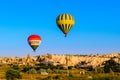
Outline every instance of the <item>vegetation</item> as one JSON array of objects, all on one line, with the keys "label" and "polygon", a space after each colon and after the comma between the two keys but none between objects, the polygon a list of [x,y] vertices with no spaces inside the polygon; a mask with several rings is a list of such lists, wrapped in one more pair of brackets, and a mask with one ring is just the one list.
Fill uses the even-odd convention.
[{"label": "vegetation", "polygon": [[120,72],[120,64],[117,63],[112,59],[109,60],[104,63],[104,71],[105,73],[114,72]]},{"label": "vegetation", "polygon": [[[46,64],[40,63],[42,64],[37,64],[34,66],[27,66],[11,65],[0,65],[0,79],[4,79],[6,78],[8,80],[21,79],[25,79],[25,80],[29,79],[34,80],[80,80],[78,79],[85,80],[120,80],[120,64],[116,63],[113,59],[109,59],[111,60],[106,61],[103,63],[103,67],[99,67],[99,66],[95,68],[91,67],[93,66],[81,67],[76,66],[78,65],[74,66],[69,66],[67,71],[65,68],[64,70],[64,66],[62,65],[57,65],[55,66],[51,64]],[[44,72],[49,74],[41,74],[41,72]],[[85,64],[83,61],[81,64]],[[69,75],[68,73],[69,71]]]},{"label": "vegetation", "polygon": [[6,74],[6,79],[8,80],[21,79],[22,78],[20,72],[16,70],[12,69],[11,69],[7,71]]}]

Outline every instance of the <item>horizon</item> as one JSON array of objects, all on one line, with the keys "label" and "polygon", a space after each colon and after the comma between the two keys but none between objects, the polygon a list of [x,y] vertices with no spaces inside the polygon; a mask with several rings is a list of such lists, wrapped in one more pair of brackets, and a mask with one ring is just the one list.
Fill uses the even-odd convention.
[{"label": "horizon", "polygon": [[49,55],[47,54],[60,56],[62,55],[69,56],[69,55],[76,56],[91,56],[89,55],[98,56],[108,55],[115,54],[120,54],[120,52],[116,52],[118,53],[111,53],[99,54],[100,53],[94,54],[67,54],[63,53],[61,54],[54,54],[50,53],[40,54],[33,55],[28,53],[28,54],[20,56],[0,56],[0,58],[2,58],[6,57],[7,58],[12,57],[12,58],[16,57],[20,58],[18,57],[24,57],[30,55],[32,57],[40,56],[45,55]]}]

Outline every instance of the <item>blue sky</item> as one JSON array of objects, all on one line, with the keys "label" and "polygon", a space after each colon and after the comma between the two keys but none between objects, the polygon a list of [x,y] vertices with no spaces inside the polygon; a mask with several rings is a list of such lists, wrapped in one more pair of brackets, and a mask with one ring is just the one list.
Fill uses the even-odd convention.
[{"label": "blue sky", "polygon": [[[120,52],[120,1],[118,0],[1,0],[0,3],[0,56],[24,56],[28,54],[35,55],[50,53],[55,54],[97,54],[97,53],[101,54],[117,52]],[[69,13],[73,15],[75,19],[75,24],[72,29],[69,33],[67,37],[68,38],[65,38],[63,33],[60,31],[56,25],[56,17],[62,13]],[[32,34],[36,34],[40,35],[42,39],[42,43],[41,44],[38,48],[36,53],[34,53],[30,47],[27,42],[27,37]]]}]

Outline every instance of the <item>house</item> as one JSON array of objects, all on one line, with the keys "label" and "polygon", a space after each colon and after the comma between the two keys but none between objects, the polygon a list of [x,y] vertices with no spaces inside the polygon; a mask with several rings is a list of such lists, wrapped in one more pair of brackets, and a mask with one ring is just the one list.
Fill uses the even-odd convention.
[{"label": "house", "polygon": [[42,76],[43,75],[48,75],[48,73],[46,72],[40,72]]}]

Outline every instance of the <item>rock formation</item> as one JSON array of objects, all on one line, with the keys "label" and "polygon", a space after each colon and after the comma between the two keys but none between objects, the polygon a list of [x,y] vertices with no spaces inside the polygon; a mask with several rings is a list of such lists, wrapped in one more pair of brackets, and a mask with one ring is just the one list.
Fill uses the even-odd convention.
[{"label": "rock formation", "polygon": [[111,58],[112,58],[118,63],[120,63],[120,53],[111,53],[113,54],[98,55],[99,54],[95,55],[54,55],[50,54],[35,56],[31,56],[28,54],[27,56],[23,57],[0,57],[0,64],[12,64],[25,65],[29,65],[27,64],[31,65],[34,65],[40,63],[48,64],[59,65],[59,64],[71,66],[76,66],[74,65],[83,66],[94,66],[92,67],[102,66],[102,63]]}]

